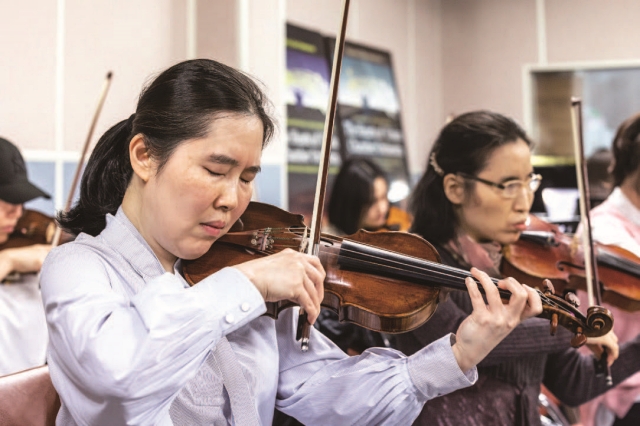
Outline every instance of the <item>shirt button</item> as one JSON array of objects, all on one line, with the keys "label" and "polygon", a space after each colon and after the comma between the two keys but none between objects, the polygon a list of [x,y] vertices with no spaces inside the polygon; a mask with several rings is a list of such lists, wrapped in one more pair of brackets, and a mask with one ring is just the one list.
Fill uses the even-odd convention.
[{"label": "shirt button", "polygon": [[250,307],[249,303],[245,303],[247,302],[243,303],[242,302],[241,309],[244,312],[248,312],[250,308]]},{"label": "shirt button", "polygon": [[234,323],[235,319],[233,315],[231,314],[227,314],[225,317],[225,321],[230,324]]}]

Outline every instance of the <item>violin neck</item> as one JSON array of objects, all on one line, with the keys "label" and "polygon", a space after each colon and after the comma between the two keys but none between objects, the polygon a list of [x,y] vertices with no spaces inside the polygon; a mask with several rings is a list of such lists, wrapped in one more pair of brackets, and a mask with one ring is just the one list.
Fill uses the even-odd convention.
[{"label": "violin neck", "polygon": [[[484,289],[470,273],[464,270],[429,261],[345,239],[342,242],[337,264],[344,269],[365,272],[411,282],[432,287],[443,287],[467,292],[467,288],[464,281],[467,277],[471,277],[478,285],[480,292],[484,295]],[[511,295],[510,291],[499,289],[501,298],[508,300]],[[498,280],[492,278],[497,287]]]}]

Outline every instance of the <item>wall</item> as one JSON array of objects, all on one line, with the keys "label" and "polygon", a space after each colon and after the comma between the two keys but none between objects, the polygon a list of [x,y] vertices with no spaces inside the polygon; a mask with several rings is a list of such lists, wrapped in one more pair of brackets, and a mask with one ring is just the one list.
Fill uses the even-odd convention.
[{"label": "wall", "polygon": [[519,1],[483,0],[447,0],[442,2],[442,63],[443,107],[446,113],[457,113],[479,108],[487,108],[512,116],[522,123],[527,121],[527,108],[524,93],[524,72],[527,65],[554,65],[575,62],[623,61],[640,59],[640,29],[636,22],[640,12],[640,3],[633,0],[616,0],[605,2],[597,0],[523,0]]},{"label": "wall", "polygon": [[[0,68],[0,134],[19,144],[29,162],[29,170],[37,182],[55,195],[55,205],[61,206],[101,88],[106,71],[114,70],[113,84],[95,133],[94,139],[117,121],[126,118],[133,110],[137,95],[148,78],[176,61],[196,56],[211,57],[241,68],[261,80],[273,101],[281,125],[280,132],[263,155],[264,172],[258,180],[258,198],[284,206],[286,198],[286,145],[284,127],[284,25],[287,21],[328,34],[336,33],[342,0],[140,0],[132,3],[122,0],[33,0],[29,2],[0,2],[0,54],[7,65]],[[553,64],[578,61],[620,61],[640,58],[640,31],[635,22],[640,13],[640,4],[635,0],[518,0],[353,0],[347,39],[391,51],[403,110],[403,121],[411,172],[417,177],[424,167],[431,144],[448,114],[480,108],[492,109],[526,121],[523,70],[527,64]],[[52,211],[54,202],[40,204]]]},{"label": "wall", "polygon": [[26,158],[31,179],[55,196],[52,201],[39,200],[28,205],[53,214],[53,206],[62,207],[89,127],[106,74],[111,69],[114,73],[112,85],[94,135],[94,141],[112,125],[130,115],[134,110],[138,94],[149,76],[186,57],[185,20],[186,0],[143,0],[132,2],[121,0],[103,0],[88,2],[80,0],[32,0],[28,2],[0,2],[0,54],[6,66],[0,68],[0,134],[18,145]]},{"label": "wall", "polygon": [[526,63],[535,62],[537,58],[535,0],[516,1],[488,0],[473,1],[463,0],[447,0],[442,3],[442,18],[443,108],[447,114],[457,114],[476,109],[488,109],[510,115],[522,122],[522,66]]}]

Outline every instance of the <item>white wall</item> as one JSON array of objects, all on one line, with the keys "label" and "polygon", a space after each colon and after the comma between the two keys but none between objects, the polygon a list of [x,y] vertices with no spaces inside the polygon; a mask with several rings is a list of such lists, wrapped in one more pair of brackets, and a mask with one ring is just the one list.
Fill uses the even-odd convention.
[{"label": "white wall", "polygon": [[27,2],[0,2],[0,55],[4,64],[0,69],[0,134],[17,144],[22,150],[27,161],[53,162],[55,166],[54,176],[40,176],[40,179],[55,179],[54,194],[57,207],[61,207],[66,196],[63,192],[65,176],[63,160],[76,160],[86,138],[89,127],[106,74],[112,70],[114,74],[112,85],[94,135],[94,142],[107,128],[130,115],[134,110],[139,92],[149,76],[184,58],[186,49],[185,38],[185,16],[186,0],[141,0],[134,2],[122,0],[97,0],[89,2],[80,0],[31,0]]},{"label": "white wall", "polygon": [[[113,85],[96,131],[96,137],[117,121],[125,118],[132,112],[141,87],[150,76],[177,61],[187,58],[190,39],[194,56],[212,57],[245,70],[262,81],[275,105],[281,132],[264,154],[264,163],[279,168],[282,199],[286,199],[284,110],[285,26],[286,21],[327,34],[336,33],[342,0],[92,0],[31,0],[24,2],[0,2],[0,121],[0,134],[16,142],[30,160],[56,161],[55,175],[58,207],[62,199],[62,159],[77,159],[106,71],[114,71]],[[424,167],[430,146],[448,114],[483,108],[499,111],[524,122],[523,71],[525,64],[640,59],[640,29],[636,22],[640,12],[640,2],[633,0],[408,0],[353,0],[347,39],[391,51],[403,110],[403,123],[412,174],[419,174]]]}]

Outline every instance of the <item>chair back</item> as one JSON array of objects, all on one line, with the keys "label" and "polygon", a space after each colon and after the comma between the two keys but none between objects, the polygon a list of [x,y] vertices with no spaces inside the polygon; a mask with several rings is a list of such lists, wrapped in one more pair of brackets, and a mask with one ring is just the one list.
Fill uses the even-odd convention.
[{"label": "chair back", "polygon": [[0,377],[0,426],[54,426],[57,414],[61,405],[59,397],[52,383],[47,366],[41,366],[6,376]]}]

